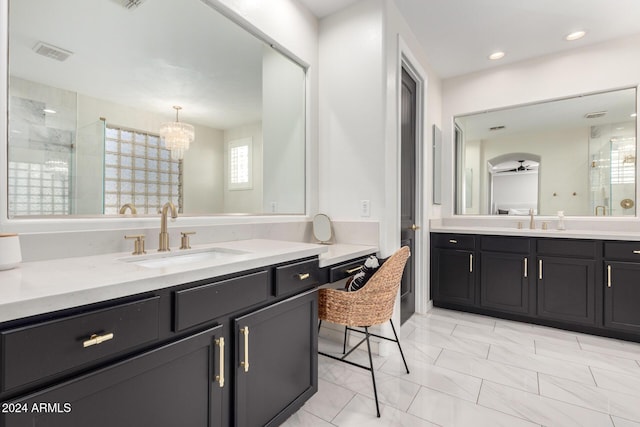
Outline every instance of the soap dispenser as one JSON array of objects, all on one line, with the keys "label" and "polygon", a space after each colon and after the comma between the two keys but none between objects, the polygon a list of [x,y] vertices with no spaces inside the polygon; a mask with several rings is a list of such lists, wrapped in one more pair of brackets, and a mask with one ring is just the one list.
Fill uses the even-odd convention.
[{"label": "soap dispenser", "polygon": [[565,230],[564,213],[564,211],[559,211],[557,212],[558,218],[557,230]]}]

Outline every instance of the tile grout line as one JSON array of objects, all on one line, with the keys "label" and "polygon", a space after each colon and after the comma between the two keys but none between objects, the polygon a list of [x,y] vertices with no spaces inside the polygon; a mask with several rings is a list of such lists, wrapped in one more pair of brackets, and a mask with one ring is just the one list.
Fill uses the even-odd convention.
[{"label": "tile grout line", "polygon": [[590,366],[588,366],[589,372],[590,372],[594,382],[595,386],[599,388],[598,386],[597,379],[596,381],[595,376],[592,370],[592,367]]},{"label": "tile grout line", "polygon": [[481,382],[478,392],[478,395],[475,404],[478,405],[479,405],[479,400],[483,385],[484,385],[484,379],[482,379]]}]

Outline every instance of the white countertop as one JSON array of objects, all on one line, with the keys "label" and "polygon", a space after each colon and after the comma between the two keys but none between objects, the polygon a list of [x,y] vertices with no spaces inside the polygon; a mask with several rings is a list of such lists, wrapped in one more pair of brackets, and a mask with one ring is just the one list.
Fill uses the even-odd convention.
[{"label": "white countertop", "polygon": [[333,244],[325,246],[329,249],[327,251],[319,255],[319,267],[325,267],[356,258],[376,253],[379,249],[375,246],[360,245],[348,244]]},{"label": "white countertop", "polygon": [[[191,250],[184,251],[172,250],[172,254],[203,251],[210,248],[244,252],[219,260],[202,260],[179,265],[150,268],[123,261],[135,258],[129,253],[121,253],[21,263],[17,268],[0,272],[0,322],[121,297],[266,266],[326,253],[330,247],[323,245],[285,241],[254,239],[193,246]],[[145,257],[155,257],[165,255],[149,251]],[[325,262],[332,262],[332,258],[325,258]]]},{"label": "white countertop", "polygon": [[566,230],[560,230],[550,229],[546,230],[538,229],[533,230],[526,228],[521,229],[502,227],[488,227],[476,226],[478,227],[436,225],[432,224],[430,228],[430,232],[473,234],[514,236],[533,237],[542,237],[563,238],[586,239],[616,240],[635,241],[640,241],[640,232],[634,232],[610,231],[588,230],[576,230],[572,229]]}]

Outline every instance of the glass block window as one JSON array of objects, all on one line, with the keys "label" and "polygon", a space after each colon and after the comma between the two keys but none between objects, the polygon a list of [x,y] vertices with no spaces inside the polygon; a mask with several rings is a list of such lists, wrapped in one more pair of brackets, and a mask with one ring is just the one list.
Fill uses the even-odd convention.
[{"label": "glass block window", "polygon": [[611,140],[611,184],[631,184],[635,183],[636,171],[636,157],[635,148],[636,146],[634,137],[628,137],[626,138],[615,138]]},{"label": "glass block window", "polygon": [[229,190],[237,190],[252,189],[252,138],[244,138],[235,140],[228,142],[228,172],[229,170],[228,184]]},{"label": "glass block window", "polygon": [[67,163],[48,161],[43,164],[39,163],[8,161],[8,201],[9,217],[31,215],[66,215],[70,213],[69,182]]},{"label": "glass block window", "polygon": [[163,204],[171,200],[178,208],[181,213],[183,208],[182,169],[182,160],[171,160],[170,151],[161,146],[159,135],[114,126],[106,124],[105,153],[104,214],[118,214],[120,208],[123,204],[130,203],[134,204],[139,214],[156,214]]}]

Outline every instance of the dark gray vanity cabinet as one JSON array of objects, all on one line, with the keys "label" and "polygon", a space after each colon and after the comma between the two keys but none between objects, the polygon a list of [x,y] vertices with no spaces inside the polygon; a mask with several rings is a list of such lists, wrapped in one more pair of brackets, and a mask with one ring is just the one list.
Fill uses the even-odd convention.
[{"label": "dark gray vanity cabinet", "polygon": [[[640,242],[561,238],[484,235],[441,233],[431,233],[431,292],[434,306],[473,312],[483,314],[640,342]],[[470,263],[470,259],[478,260],[478,265]],[[475,273],[469,273],[472,266]],[[480,296],[474,300],[474,293]]]},{"label": "dark gray vanity cabinet", "polygon": [[526,238],[494,236],[481,236],[480,241],[480,306],[506,312],[524,314],[529,313],[531,264],[530,239]]},{"label": "dark gray vanity cabinet", "polygon": [[432,238],[431,267],[431,291],[434,301],[463,305],[472,305],[476,304],[475,241],[474,236],[466,235],[434,234]]},{"label": "dark gray vanity cabinet", "polygon": [[317,293],[315,288],[320,285],[318,259],[314,257],[163,289],[148,294],[131,296],[122,301],[115,300],[1,324],[0,330],[0,427],[45,426],[143,426],[166,427],[185,426],[202,427],[279,425],[304,404],[317,390]]},{"label": "dark gray vanity cabinet", "polygon": [[234,363],[235,379],[235,402],[236,426],[242,427],[279,425],[317,391],[317,291],[311,291],[233,320],[237,343]]},{"label": "dark gray vanity cabinet", "polygon": [[605,276],[604,309],[604,326],[611,329],[633,332],[640,334],[640,242],[605,242],[604,249],[604,272]]},{"label": "dark gray vanity cabinet", "polygon": [[596,325],[596,267],[597,241],[588,240],[550,239],[537,239],[537,292],[538,296],[537,307],[537,315],[542,318],[594,326]]}]

